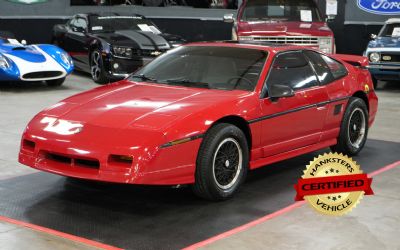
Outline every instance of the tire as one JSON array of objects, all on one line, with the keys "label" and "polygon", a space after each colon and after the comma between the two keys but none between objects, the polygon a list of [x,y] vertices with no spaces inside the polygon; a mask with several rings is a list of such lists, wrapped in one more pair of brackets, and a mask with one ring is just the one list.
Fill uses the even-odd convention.
[{"label": "tire", "polygon": [[106,74],[104,67],[103,61],[100,50],[96,49],[90,53],[90,71],[93,81],[99,84],[105,84],[109,82],[109,80]]},{"label": "tire", "polygon": [[373,81],[373,85],[374,89],[377,89],[378,85],[378,81],[375,77],[371,75],[372,81]]},{"label": "tire", "polygon": [[[249,151],[246,137],[242,131],[237,127],[233,125],[225,123],[221,123],[212,127],[207,133],[200,147],[197,158],[196,165],[195,182],[192,188],[195,194],[200,197],[208,200],[217,201],[229,199],[235,194],[245,179],[247,174],[249,158]],[[231,154],[229,156],[225,155],[227,151]]]},{"label": "tire", "polygon": [[53,80],[48,80],[47,79],[46,84],[51,87],[56,87],[61,86],[64,82],[66,78],[64,77],[62,78],[61,78]]},{"label": "tire", "polygon": [[348,104],[341,123],[340,131],[337,144],[331,147],[332,151],[345,154],[345,155],[352,156],[357,154],[361,151],[365,144],[367,138],[368,130],[368,110],[366,104],[361,98],[351,97]]}]

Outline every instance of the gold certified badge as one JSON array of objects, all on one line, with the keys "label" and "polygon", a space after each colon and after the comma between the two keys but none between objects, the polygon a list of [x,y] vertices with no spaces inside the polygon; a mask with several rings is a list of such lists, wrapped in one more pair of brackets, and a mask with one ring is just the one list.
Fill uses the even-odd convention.
[{"label": "gold certified badge", "polygon": [[302,178],[295,186],[297,193],[296,200],[305,200],[317,211],[324,214],[337,216],[350,212],[360,201],[364,194],[373,194],[370,185],[373,180],[363,173],[358,164],[350,158],[344,155],[335,153],[327,153],[314,158],[307,167]]}]

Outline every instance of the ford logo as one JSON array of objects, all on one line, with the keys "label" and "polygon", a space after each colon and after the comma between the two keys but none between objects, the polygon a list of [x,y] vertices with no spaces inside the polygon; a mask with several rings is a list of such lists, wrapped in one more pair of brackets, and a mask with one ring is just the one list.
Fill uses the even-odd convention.
[{"label": "ford logo", "polygon": [[400,14],[400,0],[357,0],[358,7],[363,10],[371,13],[383,15],[387,15]]}]

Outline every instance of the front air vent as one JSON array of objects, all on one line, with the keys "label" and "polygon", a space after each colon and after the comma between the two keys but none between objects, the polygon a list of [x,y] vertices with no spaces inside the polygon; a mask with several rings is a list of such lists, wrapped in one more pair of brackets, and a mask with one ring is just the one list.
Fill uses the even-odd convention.
[{"label": "front air vent", "polygon": [[56,162],[62,164],[68,165],[72,167],[78,167],[94,169],[99,169],[100,167],[100,162],[96,159],[85,159],[74,156],[57,154],[57,153],[48,152],[44,152],[45,158],[51,161]]},{"label": "front air vent", "polygon": [[26,48],[24,47],[15,47],[11,50],[15,51],[22,50],[26,50]]},{"label": "front air vent", "polygon": [[99,161],[97,160],[78,159],[75,159],[74,162],[76,166],[79,166],[88,168],[99,169],[100,165]]},{"label": "front air vent", "polygon": [[51,78],[60,76],[64,73],[60,71],[42,71],[40,72],[33,72],[25,74],[21,77],[24,79],[38,79]]},{"label": "front air vent", "polygon": [[53,161],[65,164],[71,165],[72,163],[72,158],[62,155],[58,154],[56,154],[48,152],[46,155],[46,158],[52,161]]},{"label": "front air vent", "polygon": [[23,149],[28,150],[26,151],[34,152],[35,146],[35,142],[28,140],[24,139],[22,145]]}]

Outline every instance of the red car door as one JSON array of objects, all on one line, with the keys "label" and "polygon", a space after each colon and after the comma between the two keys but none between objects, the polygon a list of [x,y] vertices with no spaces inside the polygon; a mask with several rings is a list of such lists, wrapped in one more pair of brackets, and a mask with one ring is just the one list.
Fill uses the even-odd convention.
[{"label": "red car door", "polygon": [[341,63],[327,56],[314,51],[304,51],[304,53],[310,60],[322,86],[324,85],[329,96],[329,102],[326,106],[327,114],[323,128],[321,140],[326,140],[338,138],[341,123],[348,99],[348,95],[347,91],[343,86],[350,85],[351,78],[345,77],[348,73],[344,65]]},{"label": "red car door", "polygon": [[[263,157],[267,157],[317,143],[319,142],[326,117],[328,96],[325,86],[320,86],[316,75],[309,61],[301,51],[291,51],[278,54],[274,60],[272,67],[266,81],[266,85],[265,98],[260,99],[262,114],[258,121],[262,123],[262,136],[261,143],[263,146]],[[271,97],[271,90],[275,85],[284,85],[289,87],[294,91],[294,95],[290,97],[275,98]]]}]

